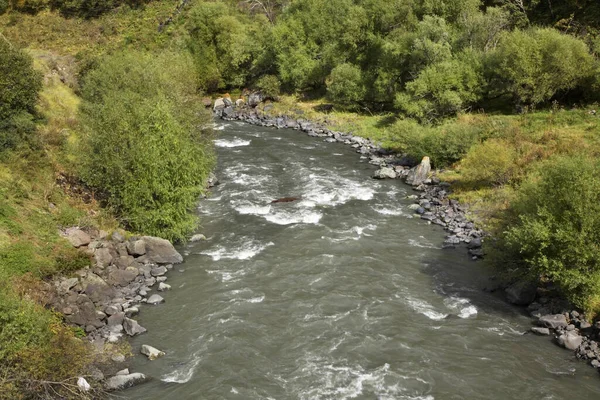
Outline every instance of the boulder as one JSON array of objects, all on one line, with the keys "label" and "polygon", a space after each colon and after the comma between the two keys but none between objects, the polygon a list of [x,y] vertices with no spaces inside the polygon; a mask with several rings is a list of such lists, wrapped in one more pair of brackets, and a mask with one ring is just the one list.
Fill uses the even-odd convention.
[{"label": "boulder", "polygon": [[145,333],[147,330],[141,326],[138,322],[132,319],[128,318],[124,318],[123,323],[123,328],[127,334],[127,335],[132,336],[134,336]]},{"label": "boulder", "polygon": [[406,183],[414,186],[418,186],[422,184],[426,180],[428,175],[431,170],[431,166],[429,157],[423,157],[423,158],[420,164],[410,170],[406,178]]},{"label": "boulder", "polygon": [[128,388],[141,383],[145,382],[147,379],[145,375],[141,373],[134,373],[126,375],[117,375],[110,378],[105,381],[105,388],[110,391],[115,390],[120,390]]},{"label": "boulder", "polygon": [[226,105],[223,98],[219,98],[215,100],[213,108],[214,111],[221,110],[223,110],[226,106]]},{"label": "boulder", "polygon": [[143,256],[147,262],[162,264],[173,264],[180,263],[184,260],[180,253],[176,251],[173,245],[167,240],[161,238],[145,236],[141,239],[145,242],[146,254]]},{"label": "boulder", "polygon": [[165,275],[167,271],[167,268],[164,266],[158,266],[160,267],[156,267],[151,270],[151,275],[154,277]]},{"label": "boulder", "polygon": [[557,343],[561,346],[574,352],[581,344],[584,338],[574,331],[568,331],[560,335],[557,339]]},{"label": "boulder", "polygon": [[113,297],[114,293],[114,288],[109,285],[101,278],[97,275],[93,273],[89,272],[82,280],[81,284],[82,284],[83,291],[89,298],[89,299],[95,303],[99,303],[109,301]]},{"label": "boulder", "polygon": [[378,179],[395,179],[397,176],[397,174],[393,168],[388,167],[384,167],[374,172],[373,178]]},{"label": "boulder", "polygon": [[100,327],[104,325],[99,319],[94,305],[92,301],[85,295],[78,295],[76,302],[76,306],[71,308],[74,310],[72,314],[67,316],[66,319],[69,322],[81,326],[91,326]]},{"label": "boulder", "polygon": [[520,281],[511,285],[505,289],[506,297],[509,302],[516,305],[528,305],[532,303],[535,299],[537,292],[537,285],[529,281]]},{"label": "boulder", "polygon": [[156,305],[160,304],[164,302],[164,298],[157,294],[153,294],[147,301],[147,303],[152,305]]},{"label": "boulder", "polygon": [[230,118],[234,116],[235,115],[235,111],[233,107],[234,106],[227,106],[226,108],[222,110],[222,116],[226,118]]},{"label": "boulder", "polygon": [[234,104],[233,103],[230,97],[224,97],[223,99],[223,103],[224,103],[226,107],[230,107]]},{"label": "boulder", "polygon": [[202,234],[195,234],[190,238],[190,242],[199,242],[197,241],[207,240],[206,236]]},{"label": "boulder", "polygon": [[125,313],[123,312],[117,312],[107,318],[107,325],[110,327],[119,325],[123,325],[125,317]]},{"label": "boulder", "polygon": [[95,250],[94,255],[95,260],[98,267],[103,268],[107,267],[111,264],[113,260],[113,256],[111,253],[110,249],[106,248],[99,248]]},{"label": "boulder", "polygon": [[149,360],[152,361],[156,359],[165,355],[165,352],[159,350],[151,346],[147,345],[142,345],[141,350],[141,354],[146,355]]},{"label": "boulder", "polygon": [[87,233],[82,230],[78,228],[68,228],[64,233],[64,235],[74,247],[78,248],[82,246],[87,246],[91,241],[91,237]]},{"label": "boulder", "polygon": [[240,98],[241,99],[237,99],[235,103],[236,107],[243,107],[245,103],[245,101],[244,100]]},{"label": "boulder", "polygon": [[119,286],[124,287],[131,283],[138,275],[138,269],[133,267],[129,267],[125,270],[117,269],[109,273],[107,281],[111,284],[115,286]]},{"label": "boulder", "polygon": [[539,324],[544,327],[552,329],[562,328],[566,328],[568,324],[567,325],[566,317],[562,314],[548,314],[550,315],[545,315],[539,318]]},{"label": "boulder", "polygon": [[127,243],[127,250],[130,255],[135,256],[141,256],[145,254],[146,254],[146,250],[145,243],[143,240],[134,240],[136,241],[131,241]]},{"label": "boulder", "polygon": [[212,104],[212,99],[209,97],[203,97],[201,101],[205,108],[210,108]]},{"label": "boulder", "polygon": [[114,231],[111,236],[112,241],[116,243],[120,243],[125,241],[125,237],[118,231]]},{"label": "boulder", "polygon": [[264,97],[261,92],[254,92],[249,95],[248,101],[248,105],[251,107],[255,107],[257,106],[264,101]]},{"label": "boulder", "polygon": [[74,286],[76,286],[79,281],[78,278],[69,278],[61,281],[58,285],[58,289],[60,294],[65,294],[71,290]]},{"label": "boulder", "polygon": [[79,377],[77,381],[77,385],[80,390],[84,392],[88,392],[91,388],[91,387],[85,378],[81,377]]},{"label": "boulder", "polygon": [[538,335],[546,336],[550,335],[550,331],[548,328],[538,327],[532,327],[530,331]]},{"label": "boulder", "polygon": [[171,289],[171,286],[168,284],[166,284],[162,282],[160,284],[159,282],[158,291],[160,292],[167,291]]}]

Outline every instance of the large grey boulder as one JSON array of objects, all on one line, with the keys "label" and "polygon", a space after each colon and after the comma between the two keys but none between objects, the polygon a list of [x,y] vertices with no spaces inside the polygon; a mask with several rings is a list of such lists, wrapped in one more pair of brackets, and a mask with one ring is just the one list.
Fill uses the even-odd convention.
[{"label": "large grey boulder", "polygon": [[109,301],[114,295],[114,288],[107,284],[102,278],[97,275],[90,272],[82,279],[81,283],[84,293],[95,303],[100,303]]},{"label": "large grey boulder", "polygon": [[406,183],[414,186],[418,186],[422,184],[427,179],[428,175],[431,170],[431,166],[429,157],[423,157],[421,163],[417,166],[411,169],[408,174],[406,179]]},{"label": "large grey boulder", "polygon": [[107,281],[111,284],[115,286],[119,286],[124,287],[133,281],[138,275],[138,269],[133,267],[129,267],[124,270],[118,269],[113,270],[109,273]]},{"label": "large grey boulder", "polygon": [[127,334],[127,335],[131,336],[135,336],[146,332],[147,330],[141,326],[138,322],[132,319],[128,318],[124,318],[123,323],[123,328]]},{"label": "large grey boulder", "polygon": [[146,254],[146,250],[145,243],[143,240],[134,240],[136,241],[131,241],[127,243],[127,249],[129,254],[133,256],[141,256],[145,254]]},{"label": "large grey boulder", "polygon": [[215,100],[213,108],[214,111],[223,110],[226,106],[226,105],[223,98],[219,98]]},{"label": "large grey boulder", "polygon": [[255,92],[251,93],[248,99],[248,105],[251,107],[255,107],[257,106],[264,101],[264,97],[261,92]]},{"label": "large grey boulder", "polygon": [[142,239],[145,243],[146,253],[142,258],[144,258],[146,262],[161,264],[172,264],[181,263],[183,259],[182,255],[176,251],[173,245],[167,240],[161,238],[146,236],[142,237]]},{"label": "large grey boulder", "polygon": [[77,248],[88,245],[91,241],[91,237],[87,233],[82,230],[78,228],[68,228],[64,233],[64,235],[69,242],[75,247]]},{"label": "large grey boulder", "polygon": [[509,286],[505,291],[507,300],[511,303],[517,305],[528,305],[532,303],[535,299],[537,292],[537,285],[531,282],[525,281],[519,281]]},{"label": "large grey boulder", "polygon": [[107,379],[105,383],[105,388],[110,391],[115,390],[120,390],[128,388],[141,383],[145,382],[147,379],[145,375],[141,373],[133,373],[126,375],[117,375]]},{"label": "large grey boulder", "polygon": [[539,325],[552,329],[556,329],[561,327],[566,329],[567,325],[566,317],[562,314],[553,314],[555,315],[548,314],[550,315],[545,315],[539,318]]},{"label": "large grey boulder", "polygon": [[532,327],[531,330],[531,332],[535,333],[535,334],[543,336],[547,336],[550,335],[550,331],[548,328],[538,327]]},{"label": "large grey boulder", "polygon": [[156,359],[165,355],[165,352],[159,350],[151,346],[147,345],[142,345],[141,350],[141,354],[146,355],[149,360],[152,361]]},{"label": "large grey boulder", "polygon": [[393,168],[388,167],[384,167],[374,172],[373,178],[378,179],[395,179],[397,176],[397,174]]},{"label": "large grey boulder", "polygon": [[574,352],[581,344],[584,338],[574,331],[568,331],[560,335],[557,339],[557,343],[561,346]]},{"label": "large grey boulder", "polygon": [[113,256],[109,248],[99,248],[95,250],[94,255],[95,260],[98,267],[103,268],[107,267],[111,264],[113,260]]},{"label": "large grey boulder", "polygon": [[74,311],[72,314],[67,316],[66,318],[70,323],[78,325],[83,327],[86,326],[93,326],[97,328],[102,327],[104,324],[99,318],[95,308],[94,304],[87,295],[78,295],[76,302],[76,306],[72,307]]},{"label": "large grey boulder", "polygon": [[157,294],[153,294],[147,301],[147,303],[152,305],[156,305],[160,304],[164,302],[164,298],[161,296]]}]

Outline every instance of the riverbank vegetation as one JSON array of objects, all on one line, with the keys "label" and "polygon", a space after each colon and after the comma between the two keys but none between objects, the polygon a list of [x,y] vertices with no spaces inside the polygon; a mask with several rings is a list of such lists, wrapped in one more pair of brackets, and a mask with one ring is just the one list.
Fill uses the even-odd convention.
[{"label": "riverbank vegetation", "polygon": [[[593,105],[600,100],[600,6],[593,0],[554,3],[505,0],[451,0],[443,2],[424,0],[282,0],[158,1],[0,0],[0,229],[0,279],[11,284],[0,289],[0,398],[33,397],[49,388],[34,382],[63,382],[85,372],[77,362],[67,371],[51,368],[53,362],[66,365],[54,351],[57,340],[76,340],[76,336],[32,294],[43,278],[72,271],[90,262],[64,244],[58,230],[71,225],[126,229],[181,240],[197,223],[190,212],[203,188],[214,159],[210,143],[210,118],[199,102],[203,95],[257,89],[276,102],[268,112],[298,115],[380,141],[386,147],[418,158],[427,155],[453,185],[455,197],[470,205],[471,215],[497,237],[500,268],[510,276],[554,283],[564,295],[592,317],[600,308],[600,250],[596,246],[597,165],[599,124]],[[34,370],[44,372],[24,380]],[[72,388],[49,385],[56,391]]]}]

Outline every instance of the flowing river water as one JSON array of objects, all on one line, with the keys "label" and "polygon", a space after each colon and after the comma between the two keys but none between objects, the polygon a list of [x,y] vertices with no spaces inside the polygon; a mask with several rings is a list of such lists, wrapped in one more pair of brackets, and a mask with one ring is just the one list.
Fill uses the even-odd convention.
[{"label": "flowing river water", "polygon": [[[138,320],[149,332],[132,340],[135,353],[145,343],[165,351],[167,356],[151,362],[137,355],[132,370],[152,376],[153,380],[119,394],[128,399],[427,399],[591,399],[600,396],[600,378],[595,370],[575,360],[573,354],[553,345],[548,338],[522,334],[532,326],[527,315],[484,290],[490,273],[485,262],[471,262],[464,249],[441,249],[444,231],[412,216],[406,196],[414,192],[398,180],[378,181],[370,179],[374,168],[345,145],[327,143],[295,131],[256,127],[241,123],[219,124],[217,175],[222,183],[199,207],[205,241],[188,244],[180,248],[186,260],[168,276],[173,289],[165,294],[166,304],[144,307]],[[298,202],[269,204],[274,198],[300,196]]]}]

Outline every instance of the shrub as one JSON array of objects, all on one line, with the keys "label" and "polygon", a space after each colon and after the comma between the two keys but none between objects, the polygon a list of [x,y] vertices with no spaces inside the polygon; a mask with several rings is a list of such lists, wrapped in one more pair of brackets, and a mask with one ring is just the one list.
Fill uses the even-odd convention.
[{"label": "shrub", "polygon": [[467,51],[455,58],[431,65],[425,68],[414,81],[410,82],[406,85],[406,92],[396,95],[395,105],[402,110],[409,116],[424,121],[433,121],[463,111],[481,99],[484,83],[482,69],[481,56],[473,51]]},{"label": "shrub", "polygon": [[416,121],[408,120],[401,120],[391,127],[391,136],[393,141],[400,144],[398,150],[405,152],[413,158],[419,160],[425,156],[430,156],[433,165],[437,168],[447,167],[462,159],[467,152],[474,144],[478,143],[483,134],[483,130],[482,126],[457,124],[453,121],[449,121],[439,126],[432,127],[420,125]]},{"label": "shrub", "polygon": [[33,14],[35,14],[45,9],[49,6],[49,0],[10,0],[11,5],[13,9],[22,12]]},{"label": "shrub", "polygon": [[260,77],[256,83],[256,88],[260,90],[265,98],[269,98],[275,100],[279,98],[281,87],[281,83],[278,78],[274,75],[265,75]]},{"label": "shrub", "polygon": [[166,52],[159,56],[137,52],[128,52],[106,57],[85,79],[81,117],[87,133],[85,139],[86,155],[82,167],[82,174],[87,183],[105,193],[108,203],[132,230],[175,240],[183,239],[195,227],[196,219],[192,211],[203,189],[214,160],[211,144],[207,135],[211,120],[195,94],[193,62],[186,56]]},{"label": "shrub", "polygon": [[326,82],[328,96],[336,103],[343,105],[350,105],[361,101],[365,95],[366,90],[362,81],[361,70],[356,66],[348,63],[344,63],[335,67],[332,71]]},{"label": "shrub", "polygon": [[507,141],[500,139],[490,139],[480,144],[477,144],[470,148],[466,156],[461,162],[461,175],[468,181],[492,184],[504,184],[509,182],[515,173],[517,155],[515,149]]},{"label": "shrub", "polygon": [[502,88],[518,102],[526,104],[535,104],[544,102],[549,100],[558,93],[574,89],[585,82],[593,73],[594,59],[585,43],[581,40],[566,34],[562,34],[553,29],[534,29],[526,31],[518,30],[503,34],[496,51],[490,59],[488,67]]},{"label": "shrub", "polygon": [[518,273],[536,279],[548,280],[558,285],[570,301],[587,312],[592,310],[600,299],[600,204],[600,164],[597,160],[580,156],[574,157],[558,157],[542,164],[535,175],[520,187],[517,199],[511,205],[509,210],[512,218],[507,221],[507,227],[501,236],[502,253],[507,257],[503,262]]},{"label": "shrub", "polygon": [[2,38],[0,38],[0,121],[5,121],[11,119],[16,115],[24,112],[32,114],[35,112],[35,108],[39,92],[42,86],[42,79],[41,74],[34,70],[32,60],[26,53],[18,49]]}]

